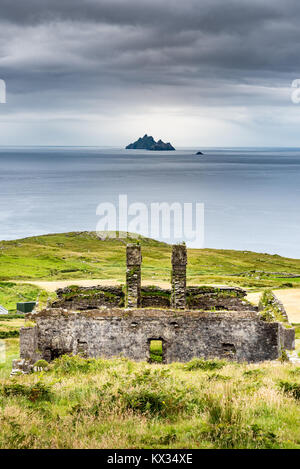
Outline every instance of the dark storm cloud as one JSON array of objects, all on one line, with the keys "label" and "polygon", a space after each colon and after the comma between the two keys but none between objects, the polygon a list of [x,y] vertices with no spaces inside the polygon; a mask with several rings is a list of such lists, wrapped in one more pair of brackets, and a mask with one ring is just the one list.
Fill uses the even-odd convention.
[{"label": "dark storm cloud", "polygon": [[297,1],[259,0],[248,1],[240,0],[188,0],[180,2],[176,0],[44,0],[0,0],[0,76],[7,80],[10,92],[16,97],[20,107],[27,108],[32,93],[36,97],[30,106],[37,108],[40,103],[50,109],[59,105],[71,108],[79,108],[88,104],[96,108],[101,100],[106,109],[129,102],[133,105],[139,105],[151,97],[152,103],[177,104],[188,103],[194,105],[208,104],[213,105],[252,105],[260,102],[265,89],[265,98],[268,104],[279,103],[286,99],[281,93],[271,92],[277,88],[287,87],[300,73],[300,30],[298,26],[300,17],[300,6]]},{"label": "dark storm cloud", "polygon": [[249,28],[253,21],[257,22],[272,18],[277,18],[286,12],[289,4],[293,6],[296,2],[289,0],[284,3],[275,0],[258,1],[230,0],[225,3],[219,0],[188,0],[181,2],[174,0],[150,0],[102,0],[21,0],[13,2],[9,0],[1,0],[1,17],[9,21],[24,24],[36,24],[44,21],[55,20],[73,20],[99,22],[114,24],[141,25],[150,25],[161,24],[175,28],[197,28],[201,27],[210,30],[222,30],[228,27]]}]

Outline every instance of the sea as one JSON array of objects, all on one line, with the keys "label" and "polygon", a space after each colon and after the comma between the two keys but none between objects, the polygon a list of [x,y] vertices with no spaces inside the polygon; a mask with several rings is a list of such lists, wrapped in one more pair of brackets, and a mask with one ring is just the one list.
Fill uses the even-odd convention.
[{"label": "sea", "polygon": [[[132,213],[141,205],[150,208],[150,204],[190,204],[193,208],[197,204],[203,209],[203,237],[199,237],[199,247],[264,252],[294,258],[300,258],[300,148],[184,148],[168,152],[155,152],[103,147],[0,147],[0,240],[9,240],[45,234],[75,231],[95,231],[99,225],[99,205],[118,208],[120,195],[125,196]],[[156,238],[166,242],[174,242],[173,230],[178,220],[172,219],[170,235],[158,232]],[[190,242],[182,229],[182,238],[189,247]],[[196,155],[196,150],[201,150],[205,155]],[[146,235],[144,226],[140,231]]]}]

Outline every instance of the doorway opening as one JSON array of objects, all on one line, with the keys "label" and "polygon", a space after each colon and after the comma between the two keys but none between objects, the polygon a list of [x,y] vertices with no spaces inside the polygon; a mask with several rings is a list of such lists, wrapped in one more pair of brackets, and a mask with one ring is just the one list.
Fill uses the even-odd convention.
[{"label": "doorway opening", "polygon": [[163,363],[163,340],[161,339],[151,339],[147,342],[149,342],[149,362],[152,363]]}]

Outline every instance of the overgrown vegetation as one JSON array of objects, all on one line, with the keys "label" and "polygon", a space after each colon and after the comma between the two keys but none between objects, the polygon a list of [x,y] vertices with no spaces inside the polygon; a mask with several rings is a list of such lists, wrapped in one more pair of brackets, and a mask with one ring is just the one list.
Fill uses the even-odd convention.
[{"label": "overgrown vegetation", "polygon": [[260,315],[263,320],[269,322],[278,321],[284,323],[288,323],[287,317],[283,315],[281,310],[279,306],[275,300],[274,295],[270,289],[264,291],[262,295],[261,295],[259,307],[260,311]]},{"label": "overgrown vegetation", "polygon": [[226,362],[223,360],[213,359],[215,360],[205,360],[201,358],[195,358],[185,365],[185,368],[190,371],[191,370],[199,370],[197,369],[208,371],[219,369],[223,368],[225,366]]},{"label": "overgrown vegetation", "polygon": [[[38,372],[28,375],[0,379],[0,448],[194,448],[300,448],[300,425],[299,398],[300,375],[294,372],[298,368],[291,364],[265,363],[259,365],[248,365],[216,360],[194,360],[187,364],[176,363],[169,365],[138,363],[125,359],[108,360],[63,356],[51,363],[48,371]],[[222,369],[222,374],[215,373]]]}]

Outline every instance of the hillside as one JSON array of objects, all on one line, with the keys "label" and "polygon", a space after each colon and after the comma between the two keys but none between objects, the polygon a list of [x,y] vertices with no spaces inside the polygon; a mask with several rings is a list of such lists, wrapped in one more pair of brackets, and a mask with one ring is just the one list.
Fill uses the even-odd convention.
[{"label": "hillside", "polygon": [[[209,360],[195,359],[187,363],[159,364],[162,354],[153,348],[151,357],[156,356],[155,363],[133,362],[125,358],[101,359],[62,356],[48,366],[40,361],[39,366],[48,368],[31,374],[9,378],[13,359],[19,356],[18,330],[25,322],[18,314],[0,318],[0,336],[5,358],[0,364],[0,400],[2,404],[0,419],[0,448],[283,448],[300,448],[299,402],[300,394],[299,367],[284,360],[254,364],[234,363],[213,359]],[[36,280],[97,279],[124,282],[126,243],[134,241],[134,237],[100,240],[93,232],[47,235],[0,243],[0,301],[13,312],[17,301],[39,298],[40,303],[47,301],[48,293],[29,283]],[[264,254],[226,250],[188,250],[188,283],[218,283],[243,286],[256,290],[269,286],[278,287],[299,286],[299,278],[290,276],[300,275],[300,261]],[[171,246],[151,239],[139,237],[143,255],[143,279],[156,283],[170,281]],[[295,335],[299,339],[299,326]]]},{"label": "hillside", "polygon": [[[113,280],[124,283],[125,267],[125,253],[126,243],[134,241],[133,237],[100,240],[94,232],[74,232],[62,234],[54,234],[27,238],[14,241],[0,241],[0,280],[5,281],[17,280],[21,281],[36,280],[93,279]],[[242,251],[211,249],[188,249],[188,258],[187,279],[189,284],[206,283],[213,283],[235,285],[257,289],[265,287],[279,287],[300,286],[300,260],[284,258],[277,255],[262,254],[246,251]],[[142,279],[153,282],[170,282],[170,266],[171,246],[167,244],[147,238],[139,237],[139,241],[143,249],[143,262]],[[289,277],[297,274],[299,277]]]}]

